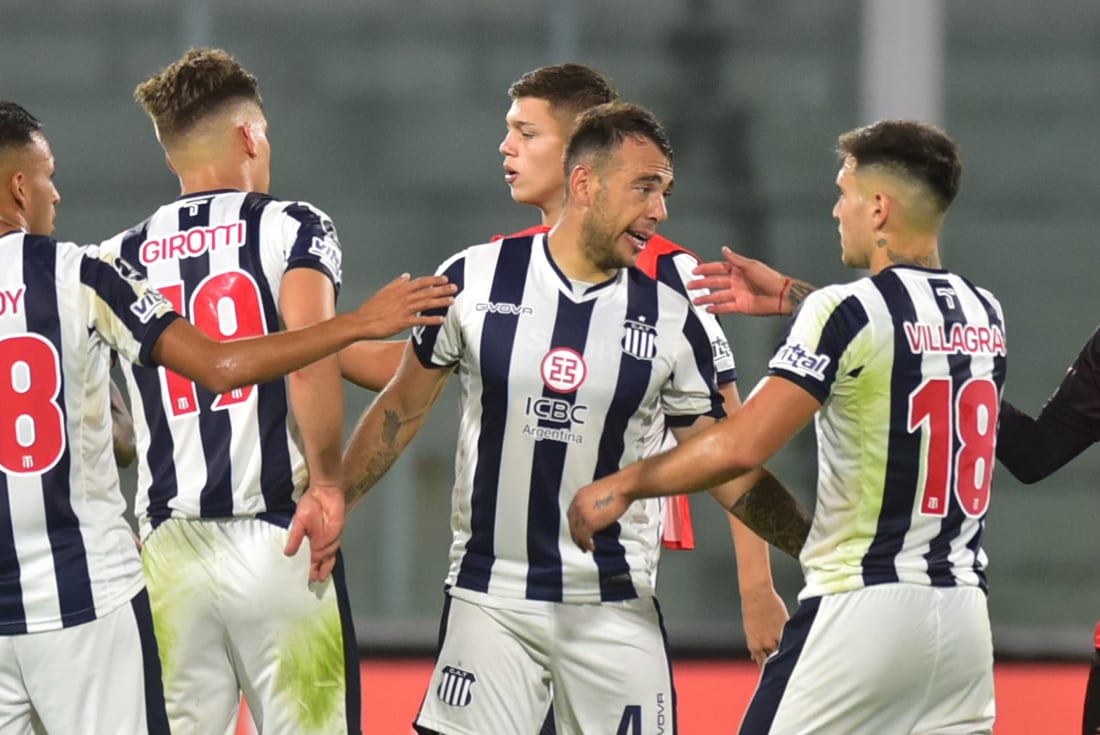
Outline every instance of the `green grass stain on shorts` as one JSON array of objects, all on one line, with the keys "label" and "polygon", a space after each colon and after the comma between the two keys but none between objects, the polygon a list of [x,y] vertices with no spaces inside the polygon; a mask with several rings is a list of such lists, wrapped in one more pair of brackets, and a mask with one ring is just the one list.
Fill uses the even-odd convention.
[{"label": "green grass stain on shorts", "polygon": [[288,708],[298,713],[302,732],[331,732],[333,721],[343,722],[346,689],[342,629],[336,600],[332,599],[325,611],[313,618],[300,621],[288,634],[279,652],[279,669],[276,681],[277,688],[288,701]]}]

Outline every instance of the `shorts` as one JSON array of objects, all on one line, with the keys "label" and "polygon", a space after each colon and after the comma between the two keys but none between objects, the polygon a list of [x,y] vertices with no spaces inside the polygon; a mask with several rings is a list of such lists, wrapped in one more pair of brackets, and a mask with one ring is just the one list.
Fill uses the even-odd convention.
[{"label": "shorts", "polygon": [[199,520],[168,519],[156,527],[144,541],[142,554],[163,668],[167,710],[174,735],[231,735],[235,732],[242,691],[258,728],[266,735],[340,735],[360,732],[360,691],[357,649],[339,557],[331,578],[323,583],[310,583],[308,541],[294,557],[285,557],[286,529],[255,517]]},{"label": "shorts", "polygon": [[596,733],[629,733],[633,735],[671,735],[675,730],[675,700],[667,641],[659,608],[655,598],[585,604],[506,599],[454,588],[447,596],[441,628],[441,645],[432,679],[416,721],[416,727],[448,735],[484,735],[488,733],[537,734],[552,701],[559,735],[582,735]]},{"label": "shorts", "polygon": [[108,614],[87,623],[40,633],[0,636],[0,733],[7,735],[28,735],[44,733],[109,733],[120,735],[168,735],[169,729],[148,595],[143,588],[131,601]]},{"label": "shorts", "polygon": [[908,584],[881,584],[849,592],[804,600],[784,629],[779,650],[768,659],[741,726],[740,735],[850,735],[861,732],[888,735],[989,735],[994,722],[993,653],[985,593],[977,587],[936,587]]}]

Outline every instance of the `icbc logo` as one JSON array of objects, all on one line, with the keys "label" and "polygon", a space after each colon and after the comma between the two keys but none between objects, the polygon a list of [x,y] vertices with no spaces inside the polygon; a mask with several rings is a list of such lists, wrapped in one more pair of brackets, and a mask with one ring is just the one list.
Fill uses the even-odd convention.
[{"label": "icbc logo", "polygon": [[543,359],[541,365],[541,376],[546,386],[557,393],[567,393],[575,391],[582,385],[587,375],[587,367],[582,356],[574,350],[560,346],[549,351]]}]

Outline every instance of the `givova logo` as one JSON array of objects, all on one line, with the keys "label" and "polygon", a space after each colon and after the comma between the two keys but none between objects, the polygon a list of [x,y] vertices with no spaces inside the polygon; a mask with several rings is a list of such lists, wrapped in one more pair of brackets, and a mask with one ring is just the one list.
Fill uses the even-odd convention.
[{"label": "givova logo", "polygon": [[478,678],[473,673],[451,666],[445,666],[442,671],[442,678],[437,690],[437,695],[442,702],[455,707],[467,707],[472,700],[472,689]]}]

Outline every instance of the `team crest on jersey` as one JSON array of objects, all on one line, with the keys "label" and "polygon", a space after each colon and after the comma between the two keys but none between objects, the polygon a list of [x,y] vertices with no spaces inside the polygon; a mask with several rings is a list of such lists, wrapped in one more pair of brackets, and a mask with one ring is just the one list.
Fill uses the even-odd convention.
[{"label": "team crest on jersey", "polygon": [[564,347],[558,347],[550,350],[543,358],[540,368],[541,376],[545,385],[552,390],[558,393],[570,393],[576,391],[584,382],[587,376],[587,366],[583,356],[574,350]]},{"label": "team crest on jersey", "polygon": [[623,352],[639,360],[651,361],[657,355],[657,333],[656,328],[641,321],[626,320],[623,324],[624,329],[621,344]]},{"label": "team crest on jersey", "polygon": [[825,380],[825,371],[831,360],[829,356],[817,354],[809,351],[801,344],[793,342],[784,345],[777,351],[769,363],[769,368],[788,370],[802,376],[820,381]]},{"label": "team crest on jersey", "polygon": [[442,702],[454,707],[466,707],[471,703],[473,694],[472,690],[477,678],[475,674],[452,666],[445,666],[442,670],[442,678],[437,689],[437,695]]}]

